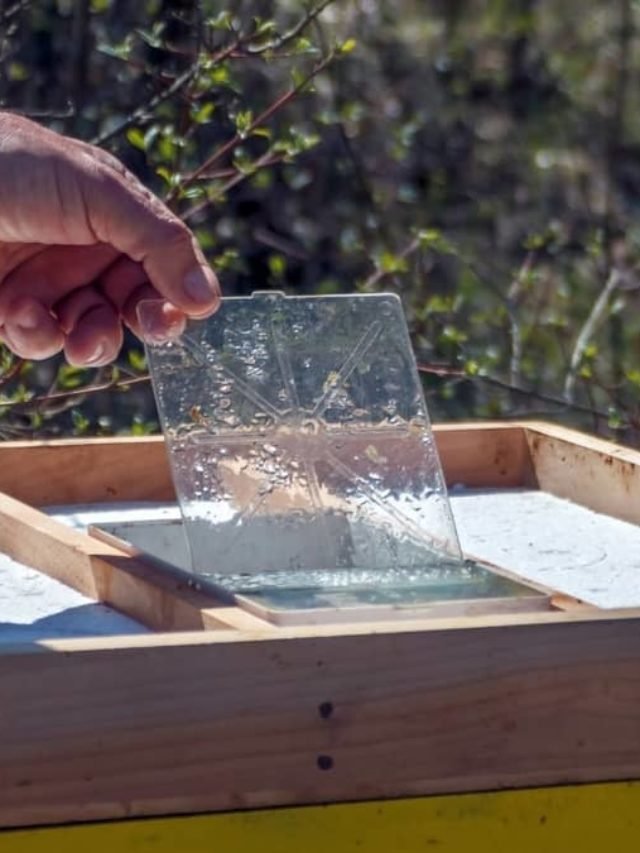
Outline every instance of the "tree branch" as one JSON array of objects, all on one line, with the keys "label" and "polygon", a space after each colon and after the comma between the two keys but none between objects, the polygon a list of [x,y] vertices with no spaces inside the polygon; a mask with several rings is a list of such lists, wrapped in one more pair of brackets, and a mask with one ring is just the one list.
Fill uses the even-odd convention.
[{"label": "tree branch", "polygon": [[568,410],[592,416],[596,415],[601,418],[608,419],[609,413],[587,406],[575,403],[564,398],[515,385],[498,377],[481,373],[472,376],[464,370],[450,365],[428,364],[422,363],[418,365],[418,372],[446,378],[454,378],[473,382],[477,380],[511,393],[515,393]]},{"label": "tree branch", "polygon": [[[379,268],[372,273],[361,285],[362,289],[367,290],[372,289],[381,281],[389,276],[396,274],[395,270],[386,270]],[[396,256],[404,260],[413,255],[421,246],[422,242],[419,235],[410,241]]]},{"label": "tree branch", "polygon": [[[250,123],[243,133],[237,133],[225,143],[219,147],[198,167],[182,179],[179,189],[183,189],[194,182],[205,173],[216,163],[230,152],[254,131],[266,122],[277,112],[292,100],[320,73],[326,68],[335,57],[337,51],[332,51],[323,58],[300,82],[281,95],[274,101]],[[169,201],[175,196],[177,189],[169,197]]]},{"label": "tree branch", "polygon": [[506,306],[510,324],[511,348],[510,371],[510,381],[512,385],[517,386],[521,383],[521,366],[523,351],[522,333],[518,315],[518,310],[523,286],[531,270],[536,253],[531,249],[527,254],[520,268],[514,277],[507,294]]},{"label": "tree branch", "polygon": [[567,402],[572,403],[575,395],[575,388],[577,376],[584,354],[593,335],[606,310],[611,296],[620,284],[623,278],[617,269],[613,267],[605,284],[594,304],[588,317],[577,336],[564,385],[564,397]]},{"label": "tree branch", "polygon": [[151,111],[183,89],[195,76],[201,67],[197,61],[175,79],[172,84],[139,106],[112,129],[103,132],[91,140],[92,145],[102,145],[124,132],[132,125],[145,119]]},{"label": "tree branch", "polygon": [[259,55],[271,50],[278,50],[298,36],[330,5],[337,0],[323,0],[312,8],[289,30],[281,35],[266,43],[253,48],[249,45],[246,52],[250,55]]},{"label": "tree branch", "polygon": [[49,393],[35,396],[27,400],[20,401],[10,400],[0,401],[0,408],[4,409],[19,408],[27,409],[31,407],[36,408],[43,404],[75,398],[110,390],[123,390],[131,386],[149,382],[150,378],[149,373],[140,376],[116,381],[109,381],[58,392]]}]

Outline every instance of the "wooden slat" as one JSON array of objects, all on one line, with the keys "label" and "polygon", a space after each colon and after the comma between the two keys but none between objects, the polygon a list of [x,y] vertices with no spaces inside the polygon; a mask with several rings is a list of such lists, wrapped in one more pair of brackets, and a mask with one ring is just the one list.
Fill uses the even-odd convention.
[{"label": "wooden slat", "polygon": [[584,506],[595,511],[637,524],[640,523],[640,452],[615,445],[610,442],[552,424],[525,424],[525,437],[530,451],[537,486],[542,490]]},{"label": "wooden slat", "polygon": [[147,626],[159,630],[184,630],[202,628],[241,628],[262,627],[269,630],[268,624],[236,607],[222,605],[212,594],[195,591],[187,585],[183,576],[162,570],[124,553],[112,546],[67,527],[36,510],[6,495],[0,494],[0,551],[24,564],[36,568],[93,599],[109,605]]},{"label": "wooden slat", "polygon": [[124,638],[108,649],[105,642],[54,641],[0,655],[0,718],[2,722],[0,825],[8,826],[430,794],[633,778],[640,778],[640,618],[540,614],[535,617],[501,617],[509,627],[488,618],[482,628],[462,628],[454,621],[445,629],[407,627],[346,629],[284,632],[281,639],[222,632],[212,635]]},{"label": "wooden slat", "polygon": [[[585,485],[589,487],[590,499],[594,505],[606,509],[604,496],[612,485],[615,515],[640,493],[640,453],[554,425],[528,423],[502,424],[489,422],[435,425],[434,432],[446,479],[450,486],[460,483],[473,488],[511,488],[538,484],[540,488],[580,501]],[[98,502],[171,500],[175,498],[163,439],[159,437],[68,440],[47,442],[0,442],[0,490],[35,506]],[[640,514],[627,507],[631,520],[639,521]]]},{"label": "wooden slat", "polygon": [[470,488],[510,488],[527,486],[533,481],[529,452],[522,426],[518,424],[468,423],[435,426],[434,433],[448,487],[460,484]]},{"label": "wooden slat", "polygon": [[[0,490],[26,503],[37,506],[128,501],[165,501],[175,499],[163,437],[76,439],[49,441],[0,443]],[[433,427],[446,479],[450,485],[461,483],[471,487],[510,487],[523,485],[530,475],[528,450],[522,426],[489,423],[445,425]]]},{"label": "wooden slat", "polygon": [[34,506],[132,501],[171,501],[175,498],[163,437],[138,438],[72,439],[66,440],[0,443],[0,490]]}]

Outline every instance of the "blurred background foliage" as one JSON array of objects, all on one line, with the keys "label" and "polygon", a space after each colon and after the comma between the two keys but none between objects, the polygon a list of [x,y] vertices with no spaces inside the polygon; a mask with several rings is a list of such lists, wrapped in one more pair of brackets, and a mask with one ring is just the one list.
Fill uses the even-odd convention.
[{"label": "blurred background foliage", "polygon": [[[232,4],[202,0],[45,0],[0,2],[0,105],[111,150],[193,226],[228,295],[272,288],[301,293],[393,290],[402,296],[433,419],[542,417],[566,422],[637,444],[640,438],[640,2],[633,0],[329,0],[315,4],[285,0],[240,0]],[[140,344],[131,337],[116,367],[96,371],[78,370],[55,360],[34,365],[0,354],[0,432],[4,437],[153,431],[158,428]]]}]

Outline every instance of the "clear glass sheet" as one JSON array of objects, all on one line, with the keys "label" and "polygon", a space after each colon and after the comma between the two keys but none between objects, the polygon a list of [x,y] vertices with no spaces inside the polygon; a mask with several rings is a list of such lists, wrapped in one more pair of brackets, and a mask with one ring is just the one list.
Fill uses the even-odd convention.
[{"label": "clear glass sheet", "polygon": [[148,360],[195,572],[234,589],[333,587],[420,583],[430,571],[463,564],[459,545],[400,300],[391,295],[301,297],[261,292],[250,297],[224,299],[218,312],[206,321],[191,322],[179,338],[161,343],[153,338],[160,303],[144,302],[139,313],[147,344]]}]

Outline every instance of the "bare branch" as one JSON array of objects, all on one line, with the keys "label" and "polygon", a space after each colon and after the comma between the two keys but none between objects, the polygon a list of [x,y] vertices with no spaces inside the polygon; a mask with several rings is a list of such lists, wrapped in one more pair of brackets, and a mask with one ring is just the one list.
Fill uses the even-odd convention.
[{"label": "bare branch", "polygon": [[563,409],[601,418],[608,419],[609,413],[592,407],[586,406],[569,401],[563,397],[559,397],[520,386],[516,386],[507,381],[497,377],[483,373],[471,375],[462,369],[451,365],[430,364],[420,363],[418,367],[419,372],[447,378],[459,379],[469,381],[480,381],[505,391],[522,395],[528,398],[559,407]]},{"label": "bare branch", "polygon": [[0,20],[4,25],[17,14],[31,5],[31,0],[18,0],[1,13]]},{"label": "bare branch", "polygon": [[285,159],[286,155],[274,155],[271,148],[254,162],[251,169],[242,172],[238,169],[225,170],[229,176],[227,181],[213,194],[205,199],[197,203],[181,214],[181,218],[186,222],[204,210],[209,206],[224,198],[228,191],[253,176],[261,169],[281,162]]},{"label": "bare branch", "polygon": [[68,400],[74,398],[80,398],[100,392],[112,390],[123,390],[135,385],[149,382],[151,377],[147,374],[122,380],[103,382],[68,390],[38,395],[24,401],[18,401],[12,400],[0,401],[0,408],[4,409],[19,408],[28,409],[32,407],[37,408],[44,404]]},{"label": "bare branch", "polygon": [[574,399],[577,374],[590,341],[607,308],[610,298],[622,281],[622,276],[617,269],[613,267],[604,286],[594,304],[588,317],[577,336],[564,386],[564,397],[567,402],[572,403]]},{"label": "bare branch", "polygon": [[512,385],[519,386],[521,379],[521,365],[523,353],[523,344],[518,311],[523,288],[532,267],[536,252],[529,250],[520,268],[514,277],[507,294],[506,306],[510,324],[511,346],[510,373],[510,381]]}]

